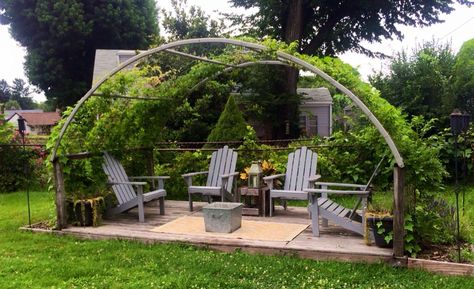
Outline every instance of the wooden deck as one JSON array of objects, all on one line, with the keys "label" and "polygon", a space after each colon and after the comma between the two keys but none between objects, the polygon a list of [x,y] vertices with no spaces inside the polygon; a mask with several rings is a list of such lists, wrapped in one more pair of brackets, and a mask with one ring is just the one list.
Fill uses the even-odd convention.
[{"label": "wooden deck", "polygon": [[[277,255],[285,254],[299,256],[303,258],[374,262],[392,260],[392,250],[379,248],[374,246],[367,246],[363,238],[344,229],[329,225],[327,228],[322,228],[320,237],[313,237],[310,226],[291,241],[264,241],[226,238],[223,233],[223,237],[174,234],[153,232],[152,229],[185,215],[202,216],[200,209],[204,203],[195,202],[195,212],[188,212],[188,201],[173,201],[167,200],[165,204],[166,210],[166,215],[159,215],[159,208],[155,206],[145,206],[145,223],[139,223],[136,209],[127,212],[108,220],[104,220],[103,225],[96,227],[70,227],[63,229],[62,233],[89,239],[122,239],[135,240],[149,243],[162,242],[180,242],[222,251],[232,251],[236,249],[253,253]],[[243,220],[252,220],[268,222],[311,224],[306,208],[289,207],[287,211],[277,207],[275,217],[265,217],[243,216]]]}]

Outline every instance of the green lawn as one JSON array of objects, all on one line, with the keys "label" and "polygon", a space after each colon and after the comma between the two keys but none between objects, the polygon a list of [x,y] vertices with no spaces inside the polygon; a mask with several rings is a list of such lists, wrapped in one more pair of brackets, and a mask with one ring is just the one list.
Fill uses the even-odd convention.
[{"label": "green lawn", "polygon": [[[27,222],[26,203],[25,192],[24,193],[0,194],[0,288],[246,288],[444,288],[472,288],[474,278],[462,277],[447,277],[414,270],[397,269],[381,264],[372,265],[334,262],[320,262],[292,257],[282,257],[256,256],[238,252],[230,254],[215,252],[184,245],[149,245],[126,241],[83,241],[68,237],[60,237],[19,231],[18,227]],[[31,199],[32,207],[32,214],[34,221],[45,219],[52,213],[52,197],[48,193],[34,192]]]}]

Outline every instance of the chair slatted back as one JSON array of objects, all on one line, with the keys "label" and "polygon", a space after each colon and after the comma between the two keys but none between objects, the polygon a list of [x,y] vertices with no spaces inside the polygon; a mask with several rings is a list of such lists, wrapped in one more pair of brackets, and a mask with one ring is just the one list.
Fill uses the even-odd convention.
[{"label": "chair slatted back", "polygon": [[[211,186],[218,187],[222,185],[222,180],[220,176],[224,174],[232,173],[235,171],[237,159],[237,153],[233,149],[229,149],[228,146],[224,146],[224,147],[212,153],[212,154],[206,186]],[[233,182],[233,178],[229,178],[229,182],[227,184],[226,190],[230,192],[232,188]]]},{"label": "chair slatted back", "polygon": [[[129,180],[127,175],[123,167],[118,160],[108,153],[104,151],[104,161],[102,165],[103,169],[105,173],[108,177],[108,182],[119,182],[123,181],[128,182]],[[136,194],[134,189],[132,185],[122,184],[124,185],[112,185],[112,188],[118,200],[119,204],[122,204],[136,198]]]},{"label": "chair slatted back", "polygon": [[317,153],[313,152],[305,146],[293,152],[288,155],[288,159],[285,179],[284,190],[297,191],[301,191],[309,186],[309,177],[316,175],[317,163]]}]

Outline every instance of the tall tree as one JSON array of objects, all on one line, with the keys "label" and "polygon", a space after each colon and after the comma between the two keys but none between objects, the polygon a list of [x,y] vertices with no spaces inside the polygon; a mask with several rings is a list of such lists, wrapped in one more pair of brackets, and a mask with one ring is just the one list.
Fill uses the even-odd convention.
[{"label": "tall tree", "polygon": [[456,57],[456,62],[453,75],[454,79],[454,93],[457,98],[457,106],[462,109],[467,111],[472,115],[474,115],[474,39],[465,42],[462,46]]},{"label": "tall tree", "polygon": [[236,17],[234,22],[247,24],[247,31],[252,34],[260,36],[270,35],[287,43],[298,40],[300,51],[306,54],[333,55],[350,50],[373,55],[373,52],[361,45],[362,41],[377,42],[384,38],[392,39],[396,35],[400,40],[403,36],[400,30],[400,25],[417,26],[425,26],[442,22],[441,15],[450,13],[453,9],[455,2],[470,6],[474,2],[466,0],[418,0],[396,1],[385,0],[371,1],[364,1],[342,0],[338,1],[324,0],[295,0],[291,1],[283,0],[230,0],[235,7],[254,8],[258,9],[254,14]]},{"label": "tall tree", "polygon": [[0,0],[0,24],[10,25],[10,32],[14,39],[27,49],[25,69],[30,82],[44,91],[47,98],[56,102],[58,106],[62,107],[73,104],[91,87],[95,49],[146,49],[153,39],[158,35],[157,14],[154,0],[103,0],[99,1],[71,0]]},{"label": "tall tree", "polygon": [[435,118],[446,120],[453,108],[455,100],[453,96],[452,83],[452,75],[455,62],[455,56],[449,44],[439,44],[434,41],[425,43],[416,49],[410,55],[404,51],[399,53],[391,60],[389,73],[385,74],[381,72],[375,74],[369,77],[369,82],[381,92],[381,96],[388,100],[393,105],[400,107],[411,116],[418,115],[423,115],[426,119]]},{"label": "tall tree", "polygon": [[215,37],[222,36],[225,26],[222,20],[218,21],[210,18],[200,7],[192,5],[186,11],[187,0],[171,0],[172,7],[172,11],[162,10],[163,17],[162,24],[165,30],[168,34],[168,40],[174,40],[194,38]]},{"label": "tall tree", "polygon": [[0,102],[5,103],[3,102],[7,102],[10,98],[11,94],[10,87],[5,79],[1,79],[3,80],[0,80]]},{"label": "tall tree", "polygon": [[[234,7],[242,7],[248,9],[257,8],[256,12],[247,16],[233,15],[234,24],[245,25],[244,31],[251,35],[262,37],[269,35],[287,43],[298,41],[299,45],[299,52],[311,55],[328,55],[332,56],[349,50],[364,53],[370,55],[377,55],[377,53],[369,50],[362,45],[362,41],[371,42],[379,42],[384,38],[391,39],[395,36],[401,40],[403,36],[399,29],[401,25],[418,26],[425,26],[442,22],[439,16],[452,12],[455,1],[467,5],[472,5],[472,1],[464,0],[412,0],[402,1],[380,0],[365,1],[343,0],[338,1],[324,0],[230,0]],[[289,94],[296,94],[296,88],[298,76],[298,70],[288,68],[285,73],[285,80],[283,91]],[[286,113],[286,121],[290,120],[296,109],[289,106]]]},{"label": "tall tree", "polygon": [[13,83],[10,88],[10,99],[11,101],[15,101],[19,104],[20,108],[25,110],[29,109],[33,109],[37,107],[36,103],[34,101],[30,95],[35,91],[22,79],[18,79],[18,78],[13,80]]}]

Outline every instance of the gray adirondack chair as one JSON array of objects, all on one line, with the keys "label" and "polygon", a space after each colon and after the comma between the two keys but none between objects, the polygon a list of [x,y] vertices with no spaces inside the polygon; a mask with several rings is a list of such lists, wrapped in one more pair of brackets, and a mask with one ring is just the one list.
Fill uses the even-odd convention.
[{"label": "gray adirondack chair", "polygon": [[[104,161],[102,165],[104,171],[108,178],[108,184],[111,185],[119,204],[115,207],[108,210],[106,215],[113,215],[127,211],[138,206],[139,222],[144,222],[144,203],[158,199],[160,208],[160,214],[165,215],[164,202],[166,194],[164,187],[164,180],[170,178],[167,176],[150,176],[128,177],[123,167],[118,160],[108,153],[104,151]],[[135,181],[138,180],[150,180],[152,184],[152,188],[155,188],[155,180],[158,184],[158,188],[148,193],[143,193],[143,186],[147,184],[145,181]],[[136,191],[134,188],[135,185]]]},{"label": "gray adirondack chair", "polygon": [[[235,152],[227,146],[224,147],[212,153],[211,160],[208,171],[188,173],[182,175],[188,186],[188,194],[190,211],[193,211],[193,204],[192,195],[196,194],[200,194],[203,196],[207,196],[209,203],[212,196],[220,196],[222,201],[236,201],[236,197],[232,194],[234,182],[234,177],[239,174],[235,171],[237,159],[237,152]],[[205,174],[208,175],[205,187],[193,185],[192,179],[194,176]]]},{"label": "gray adirondack chair", "polygon": [[[321,176],[316,174],[317,164],[317,154],[306,147],[302,147],[288,155],[288,160],[285,174],[274,175],[262,178],[270,190],[270,216],[273,216],[273,199],[290,200],[308,200],[308,193],[304,191],[304,189],[313,187],[314,182],[316,182]],[[274,189],[274,181],[279,178],[284,178],[284,185],[283,189]],[[286,203],[284,203],[284,207],[286,208]]]},{"label": "gray adirondack chair", "polygon": [[[322,218],[322,226],[328,226],[328,220],[346,229],[364,236],[366,222],[365,214],[367,207],[367,203],[370,192],[370,186],[372,181],[377,174],[380,167],[385,158],[383,157],[378,164],[375,169],[367,184],[352,184],[342,183],[320,182],[315,182],[315,188],[311,188],[304,190],[310,194],[310,210],[312,221],[313,236],[320,236],[319,223],[319,218]],[[348,209],[328,198],[328,194],[345,195],[354,195],[358,196],[357,200],[352,209]],[[340,189],[327,189],[330,187],[336,187]]]}]

